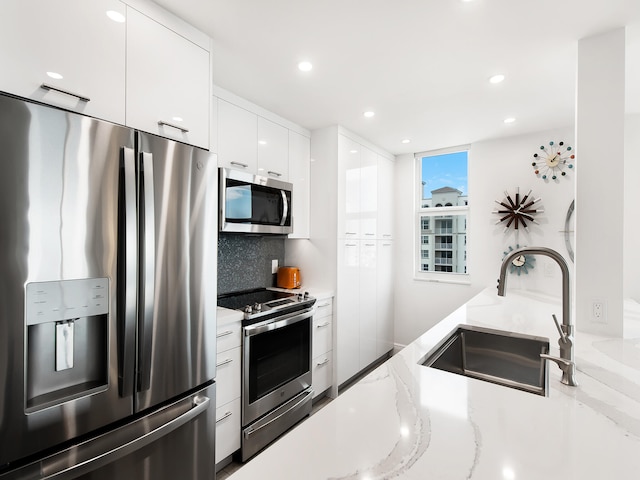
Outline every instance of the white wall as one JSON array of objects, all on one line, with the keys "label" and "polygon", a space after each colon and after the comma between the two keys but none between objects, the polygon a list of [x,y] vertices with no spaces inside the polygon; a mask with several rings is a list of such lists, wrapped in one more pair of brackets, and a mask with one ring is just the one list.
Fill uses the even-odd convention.
[{"label": "white wall", "polygon": [[[547,246],[556,250],[566,257],[571,270],[573,266],[565,247],[563,231],[567,209],[574,197],[574,175],[572,171],[558,183],[543,181],[535,176],[531,163],[540,146],[554,140],[574,146],[574,133],[572,127],[491,141],[478,142],[472,145],[469,155],[469,220],[468,257],[469,285],[437,283],[414,280],[415,224],[414,214],[415,188],[419,181],[415,176],[413,155],[398,156],[396,160],[395,249],[396,285],[395,308],[395,342],[401,345],[407,344],[485,287],[495,287],[502,258],[509,245]],[[498,216],[491,213],[495,207],[495,200],[502,200],[506,189],[512,194],[519,185],[522,195],[531,188],[535,197],[543,197],[540,206],[546,211],[538,216],[539,225],[534,225],[528,233],[521,231],[518,240],[513,232],[503,233],[504,227],[495,225]],[[530,275],[509,275],[508,288],[525,288],[559,296],[561,285],[559,267],[547,257],[537,257]],[[575,161],[579,169],[579,157]]]},{"label": "white wall", "polygon": [[[623,241],[625,98],[625,31],[623,27],[606,33],[582,39],[578,43],[577,93],[576,100],[576,131],[579,157],[582,165],[578,172],[576,203],[576,228],[579,233],[576,238],[576,259],[575,318],[577,329],[587,332],[620,337],[623,333]],[[604,315],[598,320],[593,314],[595,301],[604,305]],[[600,224],[594,224],[594,219],[601,219]]]},{"label": "white wall", "polygon": [[625,150],[624,183],[625,187],[624,200],[624,241],[623,248],[624,298],[630,298],[640,303],[640,246],[638,245],[640,237],[640,198],[638,197],[640,184],[640,113],[625,116]]}]

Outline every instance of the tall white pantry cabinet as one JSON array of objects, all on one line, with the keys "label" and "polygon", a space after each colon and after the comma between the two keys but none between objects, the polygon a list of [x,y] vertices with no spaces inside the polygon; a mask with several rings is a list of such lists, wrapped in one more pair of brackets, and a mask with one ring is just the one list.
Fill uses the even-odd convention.
[{"label": "tall white pantry cabinet", "polygon": [[336,380],[339,387],[373,363],[387,355],[393,348],[393,291],[392,274],[393,243],[392,218],[393,184],[393,156],[379,149],[340,126],[334,126],[312,132],[311,239],[317,248],[313,252],[319,258],[308,267],[317,271],[321,262],[327,272],[324,282],[335,287],[335,311]]}]

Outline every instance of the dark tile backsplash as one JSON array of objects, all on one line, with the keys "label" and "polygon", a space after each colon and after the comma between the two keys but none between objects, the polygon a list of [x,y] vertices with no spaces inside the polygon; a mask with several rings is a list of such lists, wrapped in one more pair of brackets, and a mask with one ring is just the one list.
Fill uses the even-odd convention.
[{"label": "dark tile backsplash", "polygon": [[271,260],[277,258],[280,266],[284,265],[285,247],[285,237],[255,236],[232,234],[220,234],[218,241],[218,294],[226,293],[255,288],[271,287],[276,285],[276,275],[271,273]]}]

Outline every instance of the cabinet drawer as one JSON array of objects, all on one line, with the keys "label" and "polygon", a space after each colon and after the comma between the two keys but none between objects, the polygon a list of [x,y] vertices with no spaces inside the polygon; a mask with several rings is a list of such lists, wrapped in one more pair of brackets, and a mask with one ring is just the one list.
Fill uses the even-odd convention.
[{"label": "cabinet drawer", "polygon": [[217,408],[216,413],[215,452],[215,463],[218,463],[240,448],[241,420],[240,422],[241,402],[239,398]]},{"label": "cabinet drawer", "polygon": [[312,387],[314,391],[314,397],[322,393],[332,385],[332,372],[333,366],[332,355],[332,351],[318,356],[313,359],[312,370]]},{"label": "cabinet drawer", "polygon": [[218,354],[216,362],[216,379],[217,387],[216,406],[223,405],[236,398],[240,397],[241,393],[241,347],[235,348]]},{"label": "cabinet drawer", "polygon": [[323,299],[319,299],[316,304],[316,310],[314,314],[314,318],[321,318],[332,315],[332,298],[325,298]]},{"label": "cabinet drawer", "polygon": [[313,339],[312,354],[314,357],[322,354],[332,349],[332,317],[327,317],[315,318],[314,316],[313,327]]},{"label": "cabinet drawer", "polygon": [[217,352],[220,353],[233,348],[241,346],[241,322],[235,322],[218,326],[216,337],[217,339]]}]

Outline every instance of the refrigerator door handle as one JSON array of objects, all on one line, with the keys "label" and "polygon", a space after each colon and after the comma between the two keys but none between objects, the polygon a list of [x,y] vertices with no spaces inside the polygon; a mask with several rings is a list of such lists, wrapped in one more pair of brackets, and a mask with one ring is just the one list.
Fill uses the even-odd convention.
[{"label": "refrigerator door handle", "polygon": [[[174,410],[170,407],[148,417],[144,417],[129,425],[90,440],[39,461],[13,471],[5,476],[0,474],[0,479],[5,480],[69,480],[96,470],[122,458],[154,442],[193,420],[208,409],[212,400],[202,394],[189,399],[192,407],[178,416],[167,421],[165,417]],[[156,428],[149,428],[158,424]]]},{"label": "refrigerator door handle", "polygon": [[142,303],[139,310],[141,316],[140,335],[140,365],[138,381],[138,391],[144,391],[150,389],[151,373],[151,365],[153,330],[153,324],[155,278],[155,218],[154,195],[153,154],[146,152],[140,152],[140,168],[142,176],[143,198],[143,204],[142,245],[143,251],[140,257],[141,262],[140,266],[143,277],[141,296]]},{"label": "refrigerator door handle", "polygon": [[124,283],[122,303],[121,314],[123,321],[120,325],[121,337],[120,335],[122,358],[119,364],[119,392],[122,397],[132,396],[134,387],[135,346],[136,332],[137,298],[137,230],[136,193],[135,153],[132,148],[122,147],[123,184],[124,238],[124,252],[125,256],[123,276],[121,279]]}]

